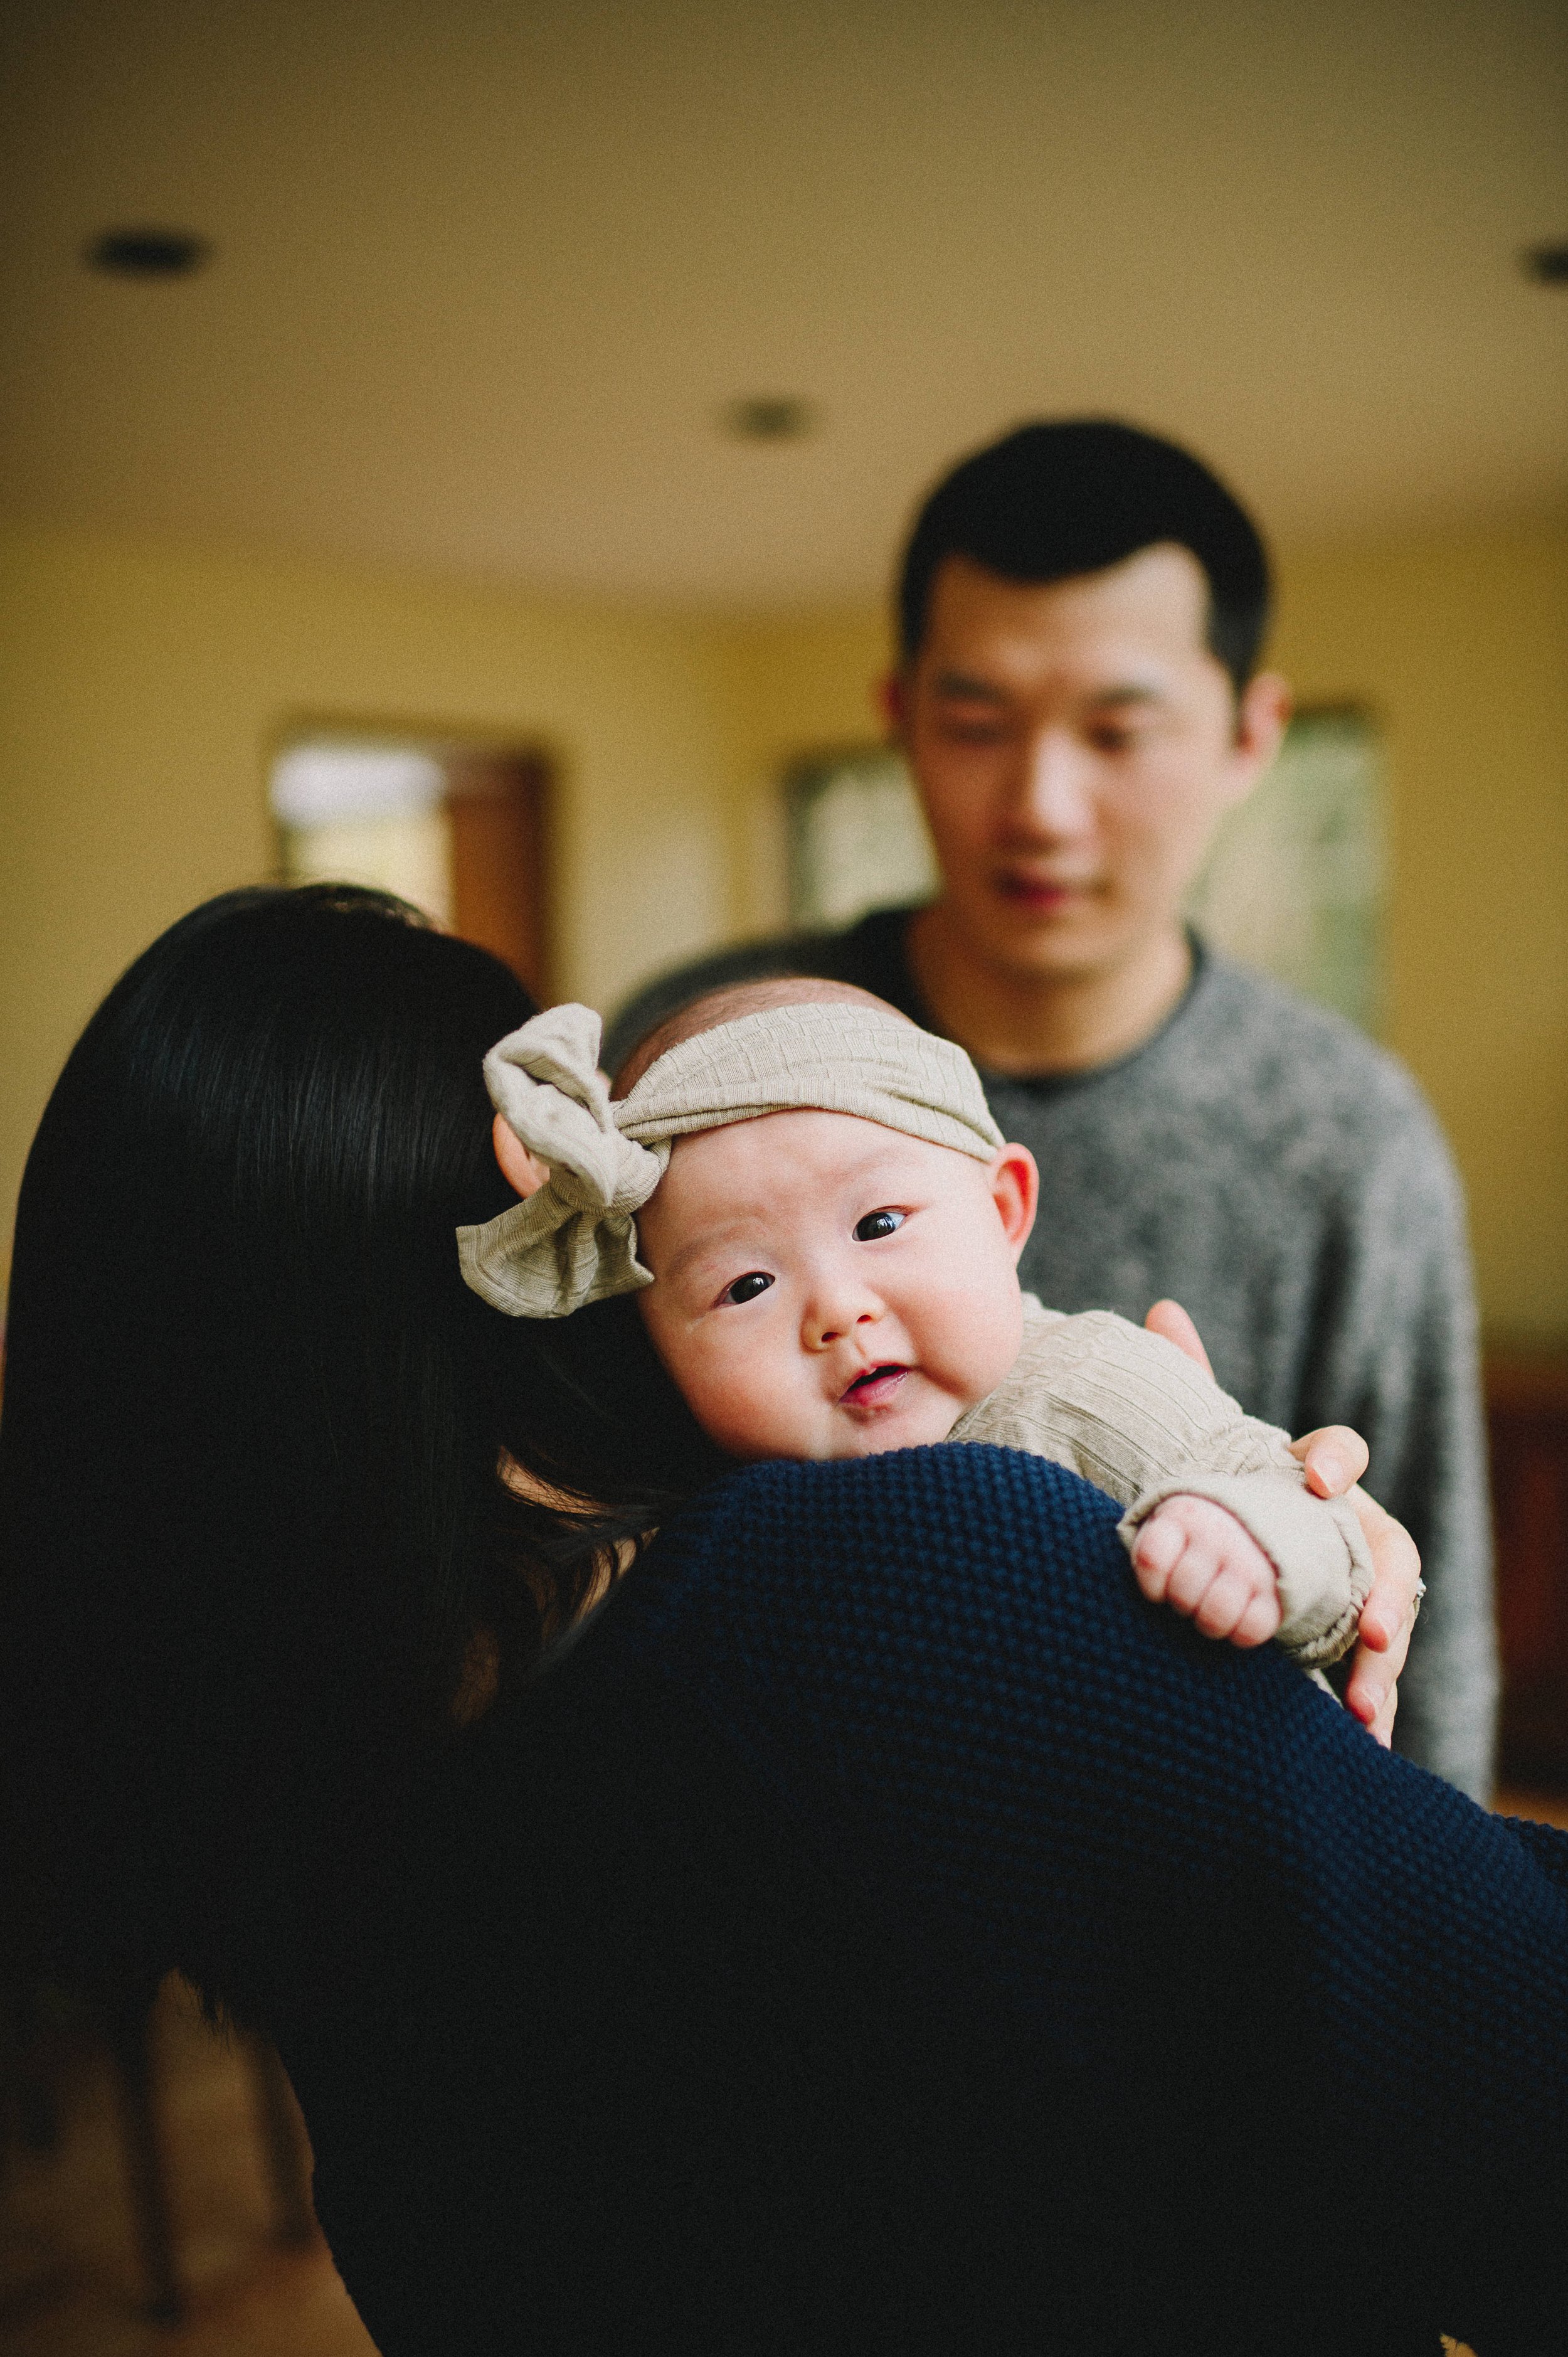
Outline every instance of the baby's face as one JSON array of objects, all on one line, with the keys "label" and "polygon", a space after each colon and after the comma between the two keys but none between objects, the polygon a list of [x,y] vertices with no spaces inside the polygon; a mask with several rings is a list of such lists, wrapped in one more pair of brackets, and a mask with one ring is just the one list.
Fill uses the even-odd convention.
[{"label": "baby's face", "polygon": [[1032,1220],[1036,1178],[1026,1150],[1009,1146],[990,1164],[848,1115],[793,1110],[679,1139],[664,1178],[638,1218],[640,1255],[656,1281],[638,1297],[656,1351],[708,1436],[736,1457],[824,1459],[860,1456],[944,1439],[961,1413],[996,1386],[1020,1349],[1023,1313],[1015,1266]]}]

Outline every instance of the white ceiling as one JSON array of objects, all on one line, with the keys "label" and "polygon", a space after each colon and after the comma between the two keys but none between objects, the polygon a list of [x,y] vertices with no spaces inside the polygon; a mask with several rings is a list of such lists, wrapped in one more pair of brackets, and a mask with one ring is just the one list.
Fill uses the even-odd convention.
[{"label": "white ceiling", "polygon": [[[948,457],[1031,413],[1112,411],[1174,431],[1214,457],[1284,539],[1409,532],[1552,511],[1568,502],[1568,292],[1528,285],[1516,260],[1525,243],[1568,236],[1568,11],[1556,0],[8,0],[0,294],[0,506],[13,516],[462,571],[546,587],[736,607],[855,598],[879,589],[913,495]],[[204,275],[173,285],[114,283],[81,267],[82,242],[103,228],[150,221],[201,230],[219,250]],[[821,435],[795,447],[737,447],[714,428],[734,395],[780,392],[821,404]]]}]

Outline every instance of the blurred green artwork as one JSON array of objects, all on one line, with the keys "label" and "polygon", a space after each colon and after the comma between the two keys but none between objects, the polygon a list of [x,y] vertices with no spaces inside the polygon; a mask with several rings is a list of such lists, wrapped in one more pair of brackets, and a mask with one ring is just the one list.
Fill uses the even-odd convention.
[{"label": "blurred green artwork", "polygon": [[906,764],[897,751],[875,746],[801,762],[789,770],[785,781],[790,924],[808,930],[846,926],[873,909],[926,901],[935,896],[939,881],[934,855]]},{"label": "blurred green artwork", "polygon": [[1294,720],[1277,761],[1254,791],[1223,823],[1188,904],[1192,920],[1206,941],[1378,1035],[1382,1021],[1382,942],[1387,869],[1383,774],[1380,741],[1369,716],[1353,707],[1305,709]]}]

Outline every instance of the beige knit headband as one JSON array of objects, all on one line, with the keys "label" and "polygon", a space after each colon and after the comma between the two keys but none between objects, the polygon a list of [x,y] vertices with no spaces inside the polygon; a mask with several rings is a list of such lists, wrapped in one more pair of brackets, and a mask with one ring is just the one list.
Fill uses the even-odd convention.
[{"label": "beige knit headband", "polygon": [[550,1168],[543,1188],[488,1222],[456,1230],[462,1276],[471,1289],[506,1314],[549,1319],[654,1280],[639,1260],[634,1216],[665,1172],[673,1138],[791,1108],[843,1112],[986,1161],[1004,1145],[968,1055],[889,1012],[849,1002],[817,1001],[759,1010],[682,1041],[654,1060],[624,1100],[613,1101],[597,1065],[601,1023],[591,1008],[567,1004],[545,1011],[500,1041],[485,1058],[484,1071],[493,1103],[524,1146]]}]

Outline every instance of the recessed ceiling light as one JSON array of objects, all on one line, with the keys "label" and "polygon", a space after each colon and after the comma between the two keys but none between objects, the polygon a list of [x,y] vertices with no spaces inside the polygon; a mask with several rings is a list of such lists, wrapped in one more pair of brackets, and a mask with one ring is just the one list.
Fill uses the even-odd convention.
[{"label": "recessed ceiling light", "polygon": [[209,241],[192,232],[147,227],[107,231],[88,243],[84,256],[90,266],[104,274],[146,279],[166,279],[192,274],[210,258],[212,250]]},{"label": "recessed ceiling light", "polygon": [[1526,275],[1538,284],[1556,285],[1568,285],[1568,242],[1552,242],[1526,249],[1521,257],[1521,264]]},{"label": "recessed ceiling light", "polygon": [[739,397],[728,404],[723,414],[724,428],[733,438],[765,443],[803,439],[816,429],[819,414],[811,403],[800,397],[769,394]]}]

